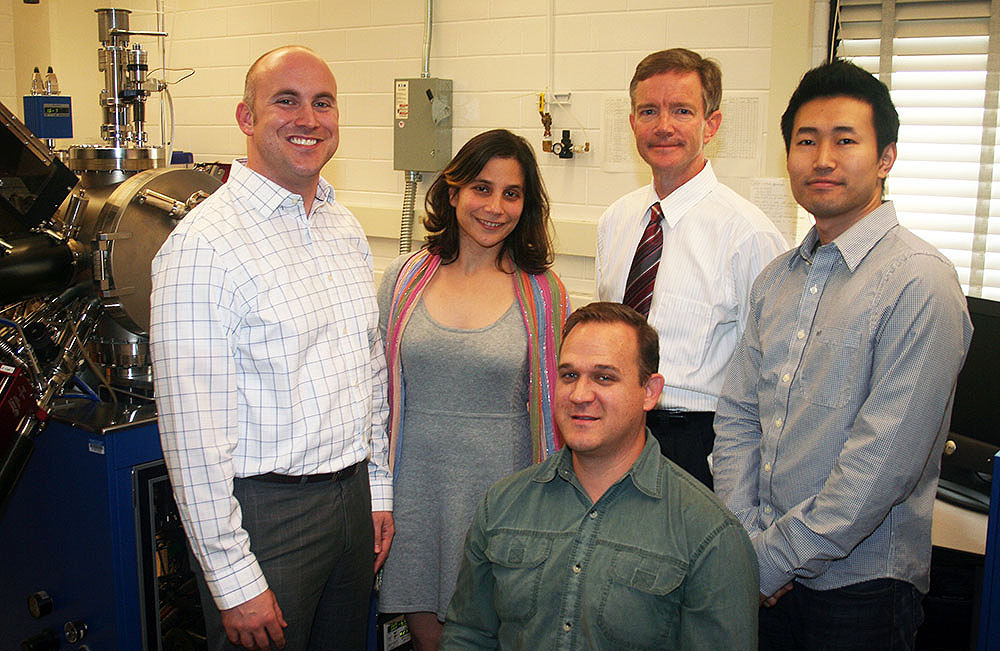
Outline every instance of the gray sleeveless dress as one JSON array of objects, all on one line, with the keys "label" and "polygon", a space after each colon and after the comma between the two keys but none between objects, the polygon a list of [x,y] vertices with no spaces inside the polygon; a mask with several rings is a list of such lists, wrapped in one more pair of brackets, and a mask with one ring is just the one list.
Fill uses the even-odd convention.
[{"label": "gray sleeveless dress", "polygon": [[[405,386],[402,446],[395,467],[394,514],[396,533],[384,570],[379,609],[383,612],[433,612],[443,620],[454,589],[468,527],[487,488],[498,479],[531,465],[532,443],[527,409],[528,387],[527,336],[517,300],[493,325],[469,330],[445,327],[432,320],[421,299],[410,317],[403,334],[400,353]],[[404,258],[398,259],[387,268],[379,297],[382,315],[388,312],[392,286]]]}]

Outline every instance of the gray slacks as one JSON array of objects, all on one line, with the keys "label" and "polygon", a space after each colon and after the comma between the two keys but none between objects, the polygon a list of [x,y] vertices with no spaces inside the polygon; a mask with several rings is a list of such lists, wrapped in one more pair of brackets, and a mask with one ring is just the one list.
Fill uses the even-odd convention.
[{"label": "gray slacks", "polygon": [[[374,538],[368,473],[364,463],[354,476],[337,482],[327,481],[299,485],[269,483],[239,478],[234,481],[234,495],[241,505],[243,526],[249,535],[251,547],[288,625],[284,630],[287,651],[356,651],[364,649],[371,592],[374,579]],[[207,648],[216,651],[240,649],[228,641],[221,623],[221,615],[210,594],[197,562],[193,562],[206,621]]]}]

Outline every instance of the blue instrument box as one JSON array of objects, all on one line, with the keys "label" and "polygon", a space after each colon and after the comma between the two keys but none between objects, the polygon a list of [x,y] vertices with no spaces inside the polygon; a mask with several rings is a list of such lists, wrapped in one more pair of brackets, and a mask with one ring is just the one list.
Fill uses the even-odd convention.
[{"label": "blue instrument box", "polygon": [[25,124],[39,139],[71,138],[73,134],[71,100],[70,96],[50,95],[30,95],[23,97],[24,117]]}]

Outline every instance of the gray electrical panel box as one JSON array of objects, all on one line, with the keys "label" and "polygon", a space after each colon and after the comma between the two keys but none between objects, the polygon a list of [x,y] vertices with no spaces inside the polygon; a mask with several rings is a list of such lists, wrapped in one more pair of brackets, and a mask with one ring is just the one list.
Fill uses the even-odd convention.
[{"label": "gray electrical panel box", "polygon": [[395,79],[394,108],[394,152],[393,161],[395,170],[436,172],[444,168],[451,158],[452,116],[452,80],[436,78]]}]

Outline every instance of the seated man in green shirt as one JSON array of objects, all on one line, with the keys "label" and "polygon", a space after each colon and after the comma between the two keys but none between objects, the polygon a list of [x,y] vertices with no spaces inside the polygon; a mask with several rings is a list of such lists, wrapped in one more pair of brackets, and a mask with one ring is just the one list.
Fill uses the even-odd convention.
[{"label": "seated man in green shirt", "polygon": [[741,525],[706,487],[659,453],[658,443],[645,428],[645,413],[654,407],[665,380],[658,372],[658,335],[636,311],[616,303],[593,303],[574,312],[565,324],[552,411],[566,446],[544,462],[499,481],[487,493],[470,528],[455,593],[447,614],[441,649],[755,649],[757,636],[758,576],[754,552]]}]

